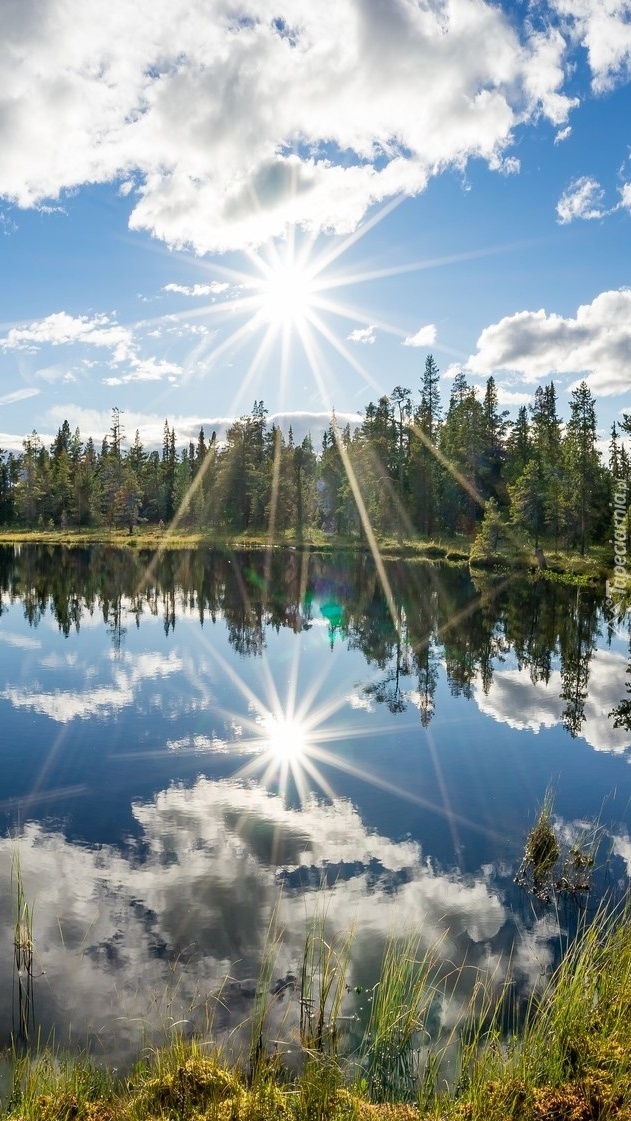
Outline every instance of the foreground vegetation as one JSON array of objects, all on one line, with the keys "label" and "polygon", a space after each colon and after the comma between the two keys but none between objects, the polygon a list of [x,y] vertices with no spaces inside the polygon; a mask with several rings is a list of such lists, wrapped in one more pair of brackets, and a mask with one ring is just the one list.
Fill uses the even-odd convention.
[{"label": "foreground vegetation", "polygon": [[285,1121],[409,1121],[426,1118],[460,1121],[586,1121],[631,1118],[631,911],[628,905],[612,915],[601,911],[593,922],[586,924],[543,991],[531,994],[520,1006],[509,980],[495,990],[491,978],[478,978],[470,1004],[447,1041],[419,1045],[433,1000],[446,995],[445,981],[438,982],[431,956],[419,960],[411,941],[390,944],[360,1051],[353,1062],[340,1057],[335,1023],[343,997],[348,942],[324,937],[324,926],[310,930],[305,949],[306,988],[302,977],[299,1042],[303,1059],[300,1073],[292,1077],[263,1043],[268,1003],[258,1002],[252,1019],[250,1052],[236,1063],[207,1041],[176,1039],[166,1048],[145,1053],[126,1078],[82,1060],[66,1061],[47,1053],[15,1060],[13,1084],[9,1099],[2,1103],[4,1117],[26,1121]]}]

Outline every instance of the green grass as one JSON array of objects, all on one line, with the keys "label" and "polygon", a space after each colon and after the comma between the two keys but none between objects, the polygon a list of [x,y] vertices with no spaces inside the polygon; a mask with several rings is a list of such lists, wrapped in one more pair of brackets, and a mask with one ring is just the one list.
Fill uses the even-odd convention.
[{"label": "green grass", "polygon": [[[0,544],[45,544],[72,547],[87,547],[93,544],[105,544],[118,548],[164,551],[179,549],[212,548],[237,550],[278,548],[313,549],[320,551],[368,551],[369,545],[356,537],[340,537],[312,529],[301,536],[292,530],[276,532],[272,539],[262,532],[233,534],[154,526],[141,526],[131,535],[124,529],[93,528],[87,529],[0,529]],[[457,564],[470,563],[473,568],[537,569],[534,553],[530,548],[512,544],[504,547],[495,555],[482,558],[472,554],[472,542],[464,535],[447,535],[429,539],[416,538],[399,541],[395,537],[377,536],[377,543],[382,556],[392,558],[442,560]],[[611,556],[605,547],[591,547],[584,556],[576,552],[546,551],[548,569],[536,572],[537,578],[580,584],[602,584],[611,574]]]},{"label": "green grass", "polygon": [[[420,955],[418,937],[390,940],[358,1053],[345,1058],[333,1031],[344,1001],[350,942],[348,931],[332,938],[323,913],[312,923],[307,934],[301,998],[312,1010],[302,1025],[304,1060],[302,1072],[294,1077],[260,1050],[255,1078],[247,1063],[230,1065],[213,1043],[176,1038],[163,1049],[148,1050],[125,1077],[97,1067],[85,1057],[67,1060],[45,1051],[28,1057],[15,1057],[11,1097],[1,1103],[0,1115],[15,1121],[300,1121],[430,1121],[631,1121],[631,903],[612,914],[603,909],[583,929],[542,991],[532,992],[518,1019],[510,977],[498,988],[493,977],[477,976],[469,1007],[443,1046],[458,1049],[458,1068],[448,1087],[441,1074],[441,1053],[421,1046],[429,1038],[433,1003],[448,1000],[453,978],[439,980],[437,951]],[[260,1004],[254,1031],[258,1039],[264,1036],[265,1008]],[[277,935],[271,932],[268,956],[271,962]]]}]

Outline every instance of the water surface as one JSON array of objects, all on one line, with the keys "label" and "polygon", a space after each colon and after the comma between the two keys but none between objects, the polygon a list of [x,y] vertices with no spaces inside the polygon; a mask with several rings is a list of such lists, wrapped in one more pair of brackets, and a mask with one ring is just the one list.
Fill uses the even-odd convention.
[{"label": "water surface", "polygon": [[[146,1041],[185,1021],[186,1030],[228,1030],[250,1011],[271,914],[284,931],[273,978],[278,982],[299,971],[307,914],[324,904],[330,929],[355,929],[350,984],[371,985],[390,933],[413,927],[427,946],[439,940],[445,961],[502,970],[511,953],[517,983],[529,986],[549,967],[558,946],[558,931],[575,921],[569,904],[555,913],[513,884],[526,837],[548,789],[554,789],[555,826],[568,848],[599,823],[602,839],[590,908],[603,892],[624,887],[630,855],[629,619],[616,619],[596,592],[519,578],[471,578],[466,568],[386,562],[384,583],[370,557],[277,551],[226,555],[206,550],[153,555],[105,549],[72,550],[32,547],[0,550],[0,708],[2,779],[0,790],[0,1043],[6,1045],[15,1026],[11,862],[18,850],[26,896],[34,903],[34,1029],[76,1047],[88,1044],[123,1063]],[[290,991],[279,1005],[278,1032],[290,1036],[292,1012]]]}]

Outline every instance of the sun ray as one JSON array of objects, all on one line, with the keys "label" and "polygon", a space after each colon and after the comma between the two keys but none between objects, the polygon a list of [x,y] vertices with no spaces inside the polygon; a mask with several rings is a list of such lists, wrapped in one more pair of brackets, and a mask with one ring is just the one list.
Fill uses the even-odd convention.
[{"label": "sun ray", "polygon": [[[345,318],[350,321],[357,322],[372,326],[384,332],[400,338],[405,338],[408,332],[376,317],[365,313],[361,310],[350,305],[324,298],[316,297],[313,302],[313,308],[319,310],[326,311],[338,317]],[[321,330],[320,325],[317,330]]]},{"label": "sun ray", "polygon": [[377,381],[362,364],[337,337],[332,330],[328,327],[326,323],[314,314],[313,321],[320,333],[348,364],[360,374],[366,384],[379,393],[381,394],[382,388]]}]

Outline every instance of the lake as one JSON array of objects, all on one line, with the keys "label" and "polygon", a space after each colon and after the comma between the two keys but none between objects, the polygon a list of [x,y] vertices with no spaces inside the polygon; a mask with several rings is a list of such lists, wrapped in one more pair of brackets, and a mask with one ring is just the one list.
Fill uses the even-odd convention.
[{"label": "lake", "polygon": [[[442,1024],[455,1020],[480,967],[503,974],[511,957],[515,984],[526,990],[545,974],[579,911],[624,890],[631,857],[630,625],[596,591],[516,575],[471,577],[466,567],[387,561],[378,566],[364,553],[168,551],[159,556],[98,546],[68,550],[32,546],[0,549],[0,709],[2,780],[0,791],[0,1045],[7,1046],[16,1027],[14,933],[17,868],[33,918],[31,1037],[91,1049],[124,1066],[142,1045],[177,1030],[230,1033],[249,1016],[271,920],[282,932],[270,984],[282,998],[272,1028],[279,1050],[291,1048],[293,978],[300,972],[308,916],[319,909],[329,930],[354,930],[348,981],[360,1016],[362,994],[374,983],[386,941],[394,933],[415,930],[424,946],[438,945],[445,964],[466,967]],[[599,836],[592,891],[546,903],[515,883],[526,839],[548,792],[552,792],[555,830],[565,853]]]}]

